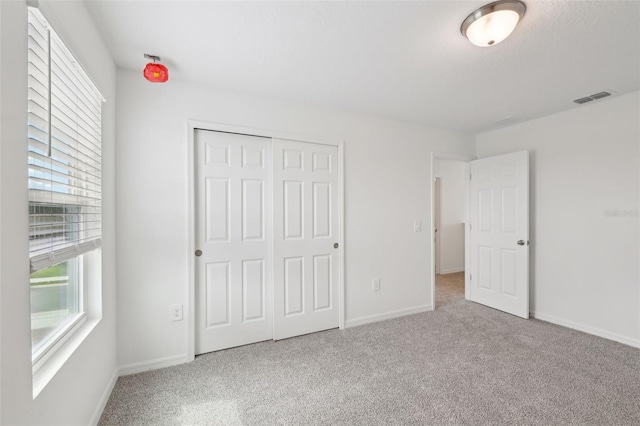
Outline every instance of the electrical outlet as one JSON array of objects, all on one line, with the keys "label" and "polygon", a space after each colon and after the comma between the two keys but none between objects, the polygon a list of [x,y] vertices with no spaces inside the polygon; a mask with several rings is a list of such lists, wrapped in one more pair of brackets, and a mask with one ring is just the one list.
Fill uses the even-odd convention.
[{"label": "electrical outlet", "polygon": [[170,306],[170,320],[173,321],[182,321],[183,319],[183,308],[181,304],[175,304]]},{"label": "electrical outlet", "polygon": [[374,278],[372,282],[373,291],[380,291],[381,287],[381,283],[380,278]]},{"label": "electrical outlet", "polygon": [[414,232],[421,232],[422,230],[422,222],[420,221],[414,221]]}]

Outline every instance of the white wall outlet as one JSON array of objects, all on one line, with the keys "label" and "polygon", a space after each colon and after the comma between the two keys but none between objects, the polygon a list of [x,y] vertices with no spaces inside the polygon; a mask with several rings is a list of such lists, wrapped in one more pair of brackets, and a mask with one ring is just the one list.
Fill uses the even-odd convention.
[{"label": "white wall outlet", "polygon": [[374,278],[372,282],[373,291],[380,291],[381,287],[381,283],[380,278]]},{"label": "white wall outlet", "polygon": [[180,304],[175,304],[170,306],[170,320],[173,321],[182,321],[183,319],[183,306]]},{"label": "white wall outlet", "polygon": [[422,222],[420,221],[414,221],[414,232],[421,232],[422,230]]}]

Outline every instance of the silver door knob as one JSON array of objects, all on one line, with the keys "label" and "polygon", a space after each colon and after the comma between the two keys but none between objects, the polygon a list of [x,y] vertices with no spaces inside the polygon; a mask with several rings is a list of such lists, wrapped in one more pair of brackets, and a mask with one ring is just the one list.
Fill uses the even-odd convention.
[{"label": "silver door knob", "polygon": [[333,247],[337,249],[339,246],[339,244],[338,243],[334,243]]},{"label": "silver door knob", "polygon": [[521,246],[524,246],[525,245],[525,241],[524,240],[521,240],[517,241],[517,244]]},{"label": "silver door knob", "polygon": [[199,257],[204,253],[200,250],[196,250],[195,253],[196,256]]}]

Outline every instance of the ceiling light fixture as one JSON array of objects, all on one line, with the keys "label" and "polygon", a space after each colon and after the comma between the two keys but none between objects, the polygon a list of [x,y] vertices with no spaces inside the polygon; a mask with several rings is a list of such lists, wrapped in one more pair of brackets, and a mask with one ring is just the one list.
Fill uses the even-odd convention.
[{"label": "ceiling light fixture", "polygon": [[461,26],[461,33],[473,44],[480,47],[485,47],[492,46],[499,43],[508,37],[513,31],[524,15],[526,10],[525,4],[517,0],[501,0],[486,5],[478,9],[469,15],[463,22]]},{"label": "ceiling light fixture", "polygon": [[144,56],[145,58],[153,60],[153,63],[148,63],[143,70],[143,74],[145,78],[149,81],[153,83],[164,83],[168,81],[169,75],[167,67],[159,63],[156,63],[156,61],[160,61],[160,56],[150,55],[145,53]]}]

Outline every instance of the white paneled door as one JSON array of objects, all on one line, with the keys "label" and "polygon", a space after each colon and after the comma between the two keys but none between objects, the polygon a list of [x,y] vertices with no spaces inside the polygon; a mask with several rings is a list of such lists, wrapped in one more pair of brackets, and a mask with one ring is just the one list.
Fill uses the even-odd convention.
[{"label": "white paneled door", "polygon": [[273,139],[274,161],[274,339],[282,339],[294,336],[339,327],[339,278],[340,274],[339,237],[340,227],[338,189],[338,148],[334,146]]},{"label": "white paneled door", "polygon": [[528,190],[529,176],[529,158],[527,150],[504,155],[477,160],[470,163],[469,245],[470,255],[469,296],[470,300],[525,318],[529,318],[529,194]]},{"label": "white paneled door", "polygon": [[272,208],[270,139],[236,134],[201,130],[197,130],[195,135],[196,177],[195,189],[196,201],[196,323],[196,354],[272,339],[273,335],[272,292],[271,223]]}]

